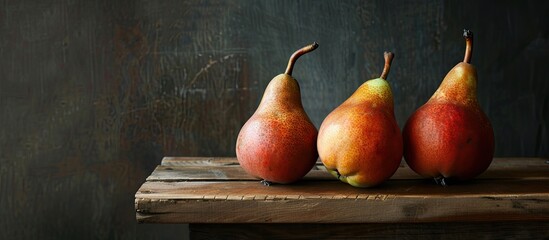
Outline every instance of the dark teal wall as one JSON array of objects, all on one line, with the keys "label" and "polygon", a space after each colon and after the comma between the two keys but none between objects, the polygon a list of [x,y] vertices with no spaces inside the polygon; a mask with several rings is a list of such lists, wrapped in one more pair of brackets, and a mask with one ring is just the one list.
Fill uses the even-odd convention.
[{"label": "dark teal wall", "polygon": [[412,112],[430,97],[448,70],[463,58],[464,42],[461,36],[463,27],[475,32],[475,45],[472,63],[478,68],[480,102],[493,124],[496,136],[496,156],[549,157],[549,84],[547,71],[549,64],[549,3],[545,1],[183,1],[106,1],[31,1],[0,0],[0,235],[0,239],[177,239],[186,233],[184,227],[176,225],[136,225],[134,218],[133,194],[163,156],[234,156],[234,144],[240,127],[254,111],[269,80],[284,71],[288,58],[293,51],[313,41],[319,42],[319,49],[301,58],[294,69],[294,75],[300,82],[305,109],[318,127],[325,116],[351,94],[363,81],[379,75],[383,65],[383,50],[395,51],[396,56],[389,78],[395,97],[396,116],[401,127]]}]

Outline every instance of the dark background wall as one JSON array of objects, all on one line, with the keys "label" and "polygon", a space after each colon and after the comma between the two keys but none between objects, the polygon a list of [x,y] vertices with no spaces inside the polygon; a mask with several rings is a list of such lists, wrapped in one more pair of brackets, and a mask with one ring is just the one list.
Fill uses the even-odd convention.
[{"label": "dark background wall", "polygon": [[549,64],[549,1],[258,1],[150,1],[0,0],[0,239],[178,239],[186,233],[183,225],[136,225],[134,218],[133,194],[164,156],[235,156],[234,145],[240,127],[254,111],[269,80],[285,69],[288,58],[293,51],[313,41],[321,43],[319,49],[301,58],[293,73],[300,82],[304,107],[317,127],[328,113],[345,99],[365,80],[379,76],[383,63],[383,50],[397,53],[389,79],[394,92],[396,116],[401,127],[412,112],[429,98],[449,69],[463,58],[464,42],[461,36],[463,27],[475,32],[475,45],[472,63],[477,66],[479,79],[478,95],[481,105],[492,121],[496,136],[496,156],[549,157],[549,84],[547,71]]}]

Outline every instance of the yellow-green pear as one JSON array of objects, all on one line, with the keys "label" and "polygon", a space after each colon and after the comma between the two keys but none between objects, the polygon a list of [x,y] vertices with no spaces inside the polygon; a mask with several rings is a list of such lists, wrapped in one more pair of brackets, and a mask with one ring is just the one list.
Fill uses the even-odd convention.
[{"label": "yellow-green pear", "polygon": [[320,159],[330,173],[342,181],[356,187],[370,187],[378,185],[390,178],[396,171],[402,159],[403,143],[400,129],[397,124],[394,113],[394,105],[392,92],[389,84],[386,80],[394,54],[390,52],[385,52],[385,66],[380,77],[366,81],[345,101],[328,115],[321,124],[317,144]]}]

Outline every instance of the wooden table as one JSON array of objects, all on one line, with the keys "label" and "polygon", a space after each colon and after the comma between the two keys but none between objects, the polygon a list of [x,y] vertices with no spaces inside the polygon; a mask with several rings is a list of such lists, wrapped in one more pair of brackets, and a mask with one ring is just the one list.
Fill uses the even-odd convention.
[{"label": "wooden table", "polygon": [[420,179],[404,162],[394,176],[380,187],[365,189],[355,188],[332,177],[319,162],[302,181],[293,184],[265,186],[245,173],[234,158],[165,157],[162,162],[146,180],[135,195],[136,218],[139,223],[189,223],[191,238],[197,239],[290,238],[330,239],[337,238],[445,238],[453,239],[514,238],[549,239],[549,160],[540,158],[496,158],[486,172],[473,181],[442,187],[429,180]]}]

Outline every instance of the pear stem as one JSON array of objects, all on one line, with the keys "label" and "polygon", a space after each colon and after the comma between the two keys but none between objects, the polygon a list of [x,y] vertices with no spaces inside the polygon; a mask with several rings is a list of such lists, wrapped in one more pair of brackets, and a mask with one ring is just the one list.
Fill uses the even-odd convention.
[{"label": "pear stem", "polygon": [[465,54],[463,62],[468,63],[470,63],[471,62],[473,46],[473,32],[469,30],[464,29],[463,36],[465,38],[466,42],[466,47]]},{"label": "pear stem", "polygon": [[394,57],[394,53],[385,51],[384,54],[385,64],[381,75],[380,78],[385,79],[386,79],[389,73],[390,69],[391,63]]},{"label": "pear stem", "polygon": [[314,42],[313,43],[302,48],[293,53],[289,60],[288,65],[284,74],[291,75],[293,70],[294,65],[298,58],[305,54],[310,52],[314,50],[318,47],[318,43]]}]

